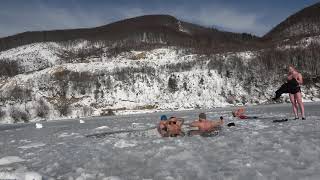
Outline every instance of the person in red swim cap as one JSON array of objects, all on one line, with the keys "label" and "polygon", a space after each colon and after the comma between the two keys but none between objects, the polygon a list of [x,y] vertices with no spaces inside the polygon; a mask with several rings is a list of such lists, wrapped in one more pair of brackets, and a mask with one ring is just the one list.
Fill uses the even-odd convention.
[{"label": "person in red swim cap", "polygon": [[256,119],[259,117],[253,116],[249,116],[245,115],[245,108],[241,107],[242,108],[239,108],[233,111],[232,112],[233,117],[236,117],[240,119]]}]

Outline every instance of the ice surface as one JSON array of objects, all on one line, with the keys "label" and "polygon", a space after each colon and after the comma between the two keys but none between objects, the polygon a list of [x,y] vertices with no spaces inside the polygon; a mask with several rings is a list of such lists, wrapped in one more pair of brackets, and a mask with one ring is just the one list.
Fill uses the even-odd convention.
[{"label": "ice surface", "polygon": [[[79,119],[43,122],[44,128],[35,130],[33,124],[29,126],[15,125],[11,128],[7,125],[0,126],[0,140],[2,144],[0,150],[0,178],[7,177],[21,177],[20,175],[34,172],[45,179],[55,179],[59,180],[78,179],[92,180],[97,179],[132,180],[151,179],[155,180],[170,179],[192,180],[197,179],[203,180],[216,179],[245,180],[256,179],[260,180],[277,179],[320,179],[320,103],[306,103],[307,121],[292,120],[290,104],[280,105],[254,106],[247,108],[248,115],[260,116],[255,120],[235,120],[231,115],[232,108],[204,109],[190,111],[168,112],[107,117],[84,118],[86,124],[80,124]],[[187,123],[196,119],[199,112],[206,112],[209,119],[217,119],[221,116],[225,117],[226,124],[230,122],[235,122],[236,126],[231,128],[223,127],[218,136],[212,137],[189,136],[174,138],[161,138],[155,129],[139,132],[130,132],[109,135],[102,138],[87,138],[85,135],[107,131],[107,132],[130,129],[146,129],[155,125],[161,115],[184,117]],[[290,118],[288,122],[280,123],[272,123],[274,119]],[[184,127],[185,132],[189,129]]]}]

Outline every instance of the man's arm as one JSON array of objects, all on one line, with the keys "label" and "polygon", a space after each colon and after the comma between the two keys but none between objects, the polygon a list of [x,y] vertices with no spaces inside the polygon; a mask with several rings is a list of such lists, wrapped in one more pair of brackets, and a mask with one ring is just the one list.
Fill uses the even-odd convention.
[{"label": "man's arm", "polygon": [[215,120],[211,122],[213,128],[215,128],[223,125],[224,124],[224,120],[222,119],[223,120],[219,119],[221,120]]},{"label": "man's arm", "polygon": [[179,117],[178,121],[177,121],[179,126],[182,126],[184,123],[184,119],[180,118]]},{"label": "man's arm", "polygon": [[166,123],[164,122],[160,122],[158,125],[158,129],[161,130],[162,130],[166,127]]},{"label": "man's arm", "polygon": [[297,79],[296,79],[299,84],[299,85],[303,84],[303,79],[301,74],[299,73],[297,77]]},{"label": "man's arm", "polygon": [[195,121],[191,123],[190,126],[191,127],[198,127],[199,122],[197,121]]},{"label": "man's arm", "polygon": [[168,131],[167,127],[167,123],[165,122],[160,122],[157,129],[158,129],[159,134],[163,137],[166,137],[168,133],[167,131]]}]

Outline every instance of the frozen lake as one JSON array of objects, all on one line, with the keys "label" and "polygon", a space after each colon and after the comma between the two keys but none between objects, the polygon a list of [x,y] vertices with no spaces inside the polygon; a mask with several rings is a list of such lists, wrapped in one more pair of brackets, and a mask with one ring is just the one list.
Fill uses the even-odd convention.
[{"label": "frozen lake", "polygon": [[[77,180],[84,179],[131,179],[135,180],[146,179],[190,180],[199,179],[240,179],[244,180],[257,179],[286,179],[290,180],[297,179],[320,179],[320,103],[306,103],[306,109],[307,121],[290,121],[282,123],[273,123],[272,120],[286,118],[294,119],[291,115],[291,106],[288,104],[247,107],[247,114],[262,117],[256,120],[236,120],[231,117],[231,108],[223,108],[215,109],[132,115],[83,119],[83,124],[76,120],[68,120],[45,122],[41,122],[43,128],[36,128],[35,124],[0,125],[0,179],[21,178],[26,176],[33,177],[41,176],[45,179]],[[229,128],[225,126],[217,136],[204,138],[199,136],[171,138],[160,138],[155,129],[142,132],[124,133],[109,135],[103,138],[88,138],[84,135],[100,132],[153,127],[158,121],[161,114],[173,115],[184,118],[188,122],[197,118],[198,112],[207,112],[208,119],[217,119],[221,116],[225,116],[226,122],[236,122],[236,127]]]}]

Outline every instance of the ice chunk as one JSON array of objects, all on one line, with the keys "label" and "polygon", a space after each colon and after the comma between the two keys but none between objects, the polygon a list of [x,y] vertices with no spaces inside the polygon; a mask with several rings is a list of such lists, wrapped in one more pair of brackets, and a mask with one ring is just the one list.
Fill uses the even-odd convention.
[{"label": "ice chunk", "polygon": [[17,156],[7,156],[0,159],[0,165],[6,165],[14,163],[21,162],[25,161],[25,160]]},{"label": "ice chunk", "polygon": [[145,127],[144,124],[145,123],[132,123],[131,127],[132,125],[132,128],[138,128],[139,129],[140,128],[141,129]]},{"label": "ice chunk", "polygon": [[103,178],[103,180],[120,180],[122,179],[116,176],[111,176]]},{"label": "ice chunk", "polygon": [[43,128],[43,125],[40,123],[36,123],[35,126],[38,130],[39,129]]},{"label": "ice chunk", "polygon": [[95,179],[95,175],[92,174],[82,173],[81,176],[77,177],[76,180],[82,180],[91,179]]},{"label": "ice chunk", "polygon": [[107,129],[111,129],[107,126],[102,126],[95,128],[95,130]]},{"label": "ice chunk", "polygon": [[29,140],[23,139],[19,141],[22,143],[30,143],[32,141]]},{"label": "ice chunk", "polygon": [[27,149],[41,147],[46,145],[47,144],[39,143],[30,143],[30,144],[23,146],[18,147],[18,148],[23,149]]},{"label": "ice chunk", "polygon": [[119,141],[115,143],[114,147],[121,148],[132,147],[136,146],[136,143],[128,142],[122,139],[120,140]]},{"label": "ice chunk", "polygon": [[25,180],[42,180],[42,176],[39,174],[35,172],[26,172],[25,175]]},{"label": "ice chunk", "polygon": [[79,135],[79,133],[75,133],[71,132],[73,133],[63,133],[58,136],[59,137],[67,137]]}]

